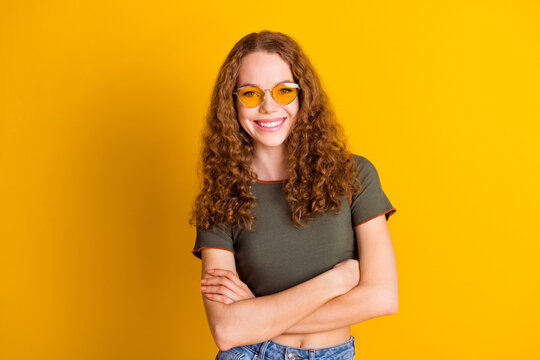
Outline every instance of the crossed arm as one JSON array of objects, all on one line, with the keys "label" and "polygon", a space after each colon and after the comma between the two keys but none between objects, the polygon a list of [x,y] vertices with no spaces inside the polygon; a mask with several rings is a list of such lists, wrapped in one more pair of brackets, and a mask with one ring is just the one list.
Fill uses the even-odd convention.
[{"label": "crossed arm", "polygon": [[345,294],[332,299],[284,332],[289,334],[319,332],[334,329],[359,323],[369,319],[384,315],[390,315],[396,313],[398,308],[398,288],[396,260],[390,235],[384,214],[356,227],[355,232],[360,252],[360,270],[361,276],[359,285],[355,287]]},{"label": "crossed arm", "polygon": [[[392,314],[397,311],[398,301],[397,269],[393,247],[385,216],[381,215],[356,227],[355,232],[360,254],[359,263],[360,280],[355,287],[344,288],[335,273],[327,272],[287,290],[271,295],[255,298],[247,286],[235,276],[234,257],[229,253],[225,256],[218,257],[216,253],[222,255],[226,251],[213,249],[204,249],[203,254],[203,297],[210,327],[216,343],[222,351],[235,346],[264,341],[282,334],[295,334],[321,332],[355,324],[375,317]],[[211,269],[216,269],[211,273],[207,272]]]}]

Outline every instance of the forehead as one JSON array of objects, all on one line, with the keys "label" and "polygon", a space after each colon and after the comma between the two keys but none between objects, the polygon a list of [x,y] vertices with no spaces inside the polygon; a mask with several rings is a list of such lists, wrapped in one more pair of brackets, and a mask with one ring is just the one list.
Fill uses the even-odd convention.
[{"label": "forehead", "polygon": [[294,81],[290,67],[277,53],[256,52],[245,56],[241,62],[237,84],[239,87],[246,83],[257,85],[264,88],[269,88],[282,81]]}]

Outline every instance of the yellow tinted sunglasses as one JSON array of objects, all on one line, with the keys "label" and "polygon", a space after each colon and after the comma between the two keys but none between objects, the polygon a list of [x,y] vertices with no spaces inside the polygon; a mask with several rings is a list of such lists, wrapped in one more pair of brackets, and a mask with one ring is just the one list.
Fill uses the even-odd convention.
[{"label": "yellow tinted sunglasses", "polygon": [[238,88],[233,94],[236,94],[241,102],[245,105],[252,108],[258,106],[263,100],[265,96],[265,91],[270,90],[271,92],[272,98],[278,103],[282,105],[286,105],[292,102],[297,96],[301,86],[295,83],[291,83],[287,82],[276,85],[273,89],[262,89],[255,86],[246,86]]}]

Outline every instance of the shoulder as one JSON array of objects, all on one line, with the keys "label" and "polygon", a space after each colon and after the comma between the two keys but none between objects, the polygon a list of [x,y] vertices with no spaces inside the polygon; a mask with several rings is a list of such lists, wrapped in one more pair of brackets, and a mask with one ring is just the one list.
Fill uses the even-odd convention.
[{"label": "shoulder", "polygon": [[367,158],[361,155],[357,154],[351,153],[352,157],[355,161],[357,163],[363,163],[370,160],[367,159]]},{"label": "shoulder", "polygon": [[375,168],[375,167],[371,161],[364,156],[357,154],[351,153],[352,157],[358,168],[361,174],[366,172],[370,172],[376,169]]}]

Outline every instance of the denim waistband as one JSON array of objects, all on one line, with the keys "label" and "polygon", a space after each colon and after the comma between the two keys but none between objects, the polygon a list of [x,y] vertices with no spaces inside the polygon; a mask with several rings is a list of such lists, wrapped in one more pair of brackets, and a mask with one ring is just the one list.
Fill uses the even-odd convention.
[{"label": "denim waistband", "polygon": [[[319,359],[333,359],[332,355],[338,355],[343,352],[350,352],[346,350],[352,350],[353,355],[355,351],[355,339],[352,335],[349,340],[343,343],[334,346],[322,348],[301,348],[284,345],[270,340],[255,344],[239,346],[242,348],[247,349],[258,355],[259,360],[267,357],[271,359],[297,360],[306,359],[304,360]],[[269,356],[265,354],[273,354]],[[342,358],[338,356],[337,358]]]}]

